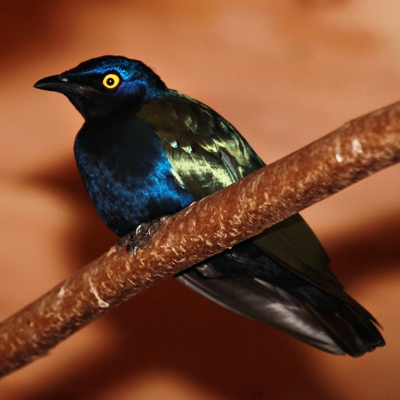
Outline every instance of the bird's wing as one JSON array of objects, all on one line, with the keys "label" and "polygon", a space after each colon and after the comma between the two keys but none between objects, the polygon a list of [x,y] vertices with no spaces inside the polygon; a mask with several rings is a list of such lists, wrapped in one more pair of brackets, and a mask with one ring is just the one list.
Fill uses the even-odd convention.
[{"label": "bird's wing", "polygon": [[[163,146],[172,167],[172,172],[179,185],[199,199],[211,194],[231,184],[265,165],[238,131],[226,120],[207,106],[185,95],[175,92],[170,97],[151,101],[143,106],[137,115],[152,124]],[[345,297],[348,302],[349,296],[343,295],[342,286],[328,268],[329,258],[318,239],[300,215],[296,214],[268,229],[253,239],[253,243],[271,257],[308,281],[339,298]]]},{"label": "bird's wing", "polygon": [[[342,286],[329,269],[329,258],[315,235],[300,215],[296,214],[270,228],[251,240],[257,248],[284,267],[323,291],[342,301],[339,313],[332,313],[295,297],[284,290],[255,277],[238,275],[221,279],[206,279],[202,269],[213,271],[212,261],[208,261],[203,265],[184,271],[176,277],[192,289],[235,312],[271,325],[317,348],[336,354],[349,354],[359,356],[385,343],[374,325],[375,320],[370,313],[344,292]],[[234,127],[207,106],[179,93],[174,93],[168,98],[153,100],[143,106],[137,115],[152,125],[161,142],[172,168],[172,173],[180,186],[199,199],[211,194],[225,187],[264,166],[264,164]]]},{"label": "bird's wing", "polygon": [[199,199],[216,192],[260,168],[264,165],[248,144],[235,129],[224,119],[208,107],[199,102],[181,94],[171,97],[154,100],[144,105],[138,114],[153,125],[172,166],[172,172],[179,185]]}]

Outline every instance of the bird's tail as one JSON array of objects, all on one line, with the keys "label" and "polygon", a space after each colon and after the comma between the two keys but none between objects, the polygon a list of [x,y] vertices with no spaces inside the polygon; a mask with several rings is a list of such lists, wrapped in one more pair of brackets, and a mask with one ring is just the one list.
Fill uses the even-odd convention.
[{"label": "bird's tail", "polygon": [[[356,308],[354,300],[351,305],[341,300],[332,299],[334,304],[321,307],[299,298],[285,290],[254,276],[206,277],[196,269],[202,266],[184,271],[176,277],[189,287],[213,301],[237,313],[247,317],[270,325],[318,349],[334,354],[340,355],[349,354],[355,358],[386,344],[375,325],[376,321],[363,307]],[[320,289],[312,287],[312,293],[316,294]],[[206,267],[211,267],[209,262]]]}]

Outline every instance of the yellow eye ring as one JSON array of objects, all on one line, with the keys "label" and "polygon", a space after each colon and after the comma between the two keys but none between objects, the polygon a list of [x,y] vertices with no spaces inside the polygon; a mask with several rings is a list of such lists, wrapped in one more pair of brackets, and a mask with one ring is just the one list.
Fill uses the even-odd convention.
[{"label": "yellow eye ring", "polygon": [[106,87],[108,89],[113,89],[117,87],[118,86],[120,82],[120,78],[118,75],[114,74],[107,74],[104,78],[102,82],[105,88]]}]

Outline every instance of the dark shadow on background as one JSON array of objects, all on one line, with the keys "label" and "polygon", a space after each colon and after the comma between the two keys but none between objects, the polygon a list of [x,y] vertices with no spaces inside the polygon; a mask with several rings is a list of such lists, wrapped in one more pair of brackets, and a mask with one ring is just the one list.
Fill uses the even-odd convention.
[{"label": "dark shadow on background", "polygon": [[[63,43],[70,33],[68,29],[68,20],[71,16],[71,4],[75,7],[78,13],[81,2],[74,0],[61,0],[56,2],[48,0],[39,0],[35,1],[21,0],[0,0],[0,6],[2,10],[0,28],[0,57],[6,64],[13,64],[19,61],[26,63],[27,57],[43,56],[47,52],[54,52],[63,51]],[[94,7],[99,6],[99,1],[92,0],[84,3],[86,4],[92,2]],[[114,5],[125,2],[124,0],[112,0]],[[70,11],[70,15],[65,15],[65,10]]]},{"label": "dark shadow on background", "polygon": [[361,280],[367,276],[374,275],[378,273],[383,275],[391,270],[395,269],[400,263],[400,209],[396,212],[393,212],[389,215],[379,214],[379,218],[373,217],[362,225],[346,232],[342,237],[335,236],[329,246],[329,252],[332,262],[332,268],[335,272],[345,284],[349,285],[353,282]]},{"label": "dark shadow on background", "polygon": [[54,15],[57,15],[57,8],[65,1],[57,2],[52,2],[48,0],[40,0],[31,2],[24,0],[1,0],[0,4],[3,11],[1,15],[0,34],[0,57],[7,62],[11,62],[17,58],[25,59],[25,51],[31,52],[32,48],[38,48],[41,44],[46,42],[49,37],[57,38],[54,32]]}]

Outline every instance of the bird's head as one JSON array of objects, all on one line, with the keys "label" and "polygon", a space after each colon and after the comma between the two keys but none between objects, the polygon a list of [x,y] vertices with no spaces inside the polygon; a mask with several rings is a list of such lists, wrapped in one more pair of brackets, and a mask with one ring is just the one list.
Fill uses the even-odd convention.
[{"label": "bird's head", "polygon": [[80,64],[76,67],[65,72],[39,80],[33,87],[37,88],[62,93],[69,99],[86,120],[109,114],[111,112],[128,104],[139,104],[152,99],[165,96],[168,92],[167,87],[158,76],[148,67],[140,61],[118,56],[104,56],[97,58],[91,59]]}]

